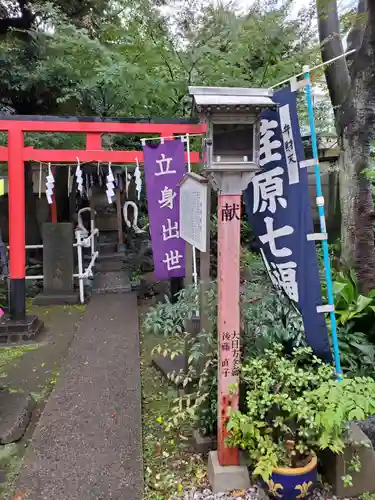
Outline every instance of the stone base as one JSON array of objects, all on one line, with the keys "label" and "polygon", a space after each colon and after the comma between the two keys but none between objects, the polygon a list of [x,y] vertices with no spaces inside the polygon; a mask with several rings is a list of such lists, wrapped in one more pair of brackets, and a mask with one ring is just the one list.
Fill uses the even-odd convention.
[{"label": "stone base", "polygon": [[203,454],[207,454],[212,451],[216,449],[217,445],[217,438],[214,436],[202,436],[199,431],[200,430],[194,430],[193,433],[193,445],[197,453]]},{"label": "stone base", "polygon": [[[187,364],[187,357],[184,355],[176,355],[172,360],[169,356],[163,357],[165,356],[157,356],[152,360],[155,367],[168,379],[168,375],[173,373],[177,374],[181,372],[186,372]],[[182,384],[177,384],[178,388]]]},{"label": "stone base", "polygon": [[208,477],[213,493],[223,493],[235,490],[246,490],[251,487],[248,469],[245,465],[233,466],[222,466],[219,464],[217,451],[210,451],[208,458]]},{"label": "stone base", "polygon": [[0,344],[22,343],[34,340],[44,327],[43,322],[36,316],[27,316],[24,320],[15,321],[8,318],[4,318],[0,319]]},{"label": "stone base", "polygon": [[35,403],[33,399],[29,394],[21,393],[11,393],[4,389],[0,389],[0,444],[4,445],[18,441],[23,436],[31,418],[31,414],[35,406]]},{"label": "stone base", "polygon": [[[362,494],[367,492],[371,493],[375,492],[375,453],[371,441],[355,422],[351,422],[349,432],[346,441],[346,446],[343,455],[336,455],[330,452],[323,453],[320,461],[322,465],[325,478],[332,487],[334,494],[338,497],[358,497]],[[351,473],[353,480],[353,486],[344,488],[342,477],[347,474],[348,465],[354,453],[358,454],[361,465],[360,471]],[[365,443],[365,446],[358,443]]]},{"label": "stone base", "polygon": [[33,300],[33,304],[42,306],[59,305],[74,305],[79,303],[79,294],[75,292],[63,292],[59,293],[49,292],[42,292],[35,296]]}]

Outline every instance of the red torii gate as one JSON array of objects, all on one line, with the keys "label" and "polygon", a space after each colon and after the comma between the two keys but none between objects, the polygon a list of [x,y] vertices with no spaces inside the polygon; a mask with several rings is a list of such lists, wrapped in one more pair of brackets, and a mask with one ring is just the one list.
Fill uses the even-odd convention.
[{"label": "red torii gate", "polygon": [[[103,149],[101,135],[105,133],[161,136],[171,138],[175,135],[194,134],[203,134],[206,130],[206,126],[193,119],[164,119],[121,118],[30,116],[13,115],[0,117],[0,131],[5,131],[8,135],[7,147],[0,147],[0,161],[8,163],[9,232],[9,248],[10,310],[11,320],[16,321],[20,327],[26,319],[25,296],[26,298],[25,279],[26,253],[25,248],[25,196],[24,163],[29,161],[59,163],[57,162],[75,163],[78,156],[81,162],[135,163],[137,157],[139,161],[143,161],[143,153],[139,151],[112,151]],[[86,133],[86,150],[51,150],[35,149],[24,145],[24,132]],[[191,152],[191,162],[196,163],[200,161],[199,153]]]}]

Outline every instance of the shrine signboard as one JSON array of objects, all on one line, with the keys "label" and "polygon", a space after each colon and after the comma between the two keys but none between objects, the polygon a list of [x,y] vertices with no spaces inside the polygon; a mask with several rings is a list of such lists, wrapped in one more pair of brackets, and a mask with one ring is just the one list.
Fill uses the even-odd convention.
[{"label": "shrine signboard", "polygon": [[204,177],[194,173],[188,172],[182,180],[180,187],[180,237],[188,243],[202,252],[207,252],[207,216],[208,180]]}]

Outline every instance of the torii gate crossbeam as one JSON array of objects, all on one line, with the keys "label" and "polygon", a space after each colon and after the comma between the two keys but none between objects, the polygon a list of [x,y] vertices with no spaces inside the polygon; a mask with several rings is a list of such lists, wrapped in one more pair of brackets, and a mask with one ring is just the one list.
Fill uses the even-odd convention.
[{"label": "torii gate crossbeam", "polygon": [[[0,147],[0,162],[8,162],[9,233],[10,314],[11,320],[21,323],[26,319],[25,299],[26,295],[25,280],[26,255],[25,248],[25,200],[24,163],[29,161],[59,163],[58,162],[75,163],[77,156],[81,162],[96,161],[118,163],[135,163],[136,159],[143,160],[143,154],[139,151],[110,151],[102,148],[102,133],[142,135],[143,136],[151,135],[171,138],[175,135],[194,134],[203,134],[207,128],[193,119],[157,119],[129,118],[72,117],[34,116],[21,116],[15,115],[0,117],[0,131],[5,131],[8,135],[7,147]],[[86,150],[44,150],[25,147],[24,132],[86,133]],[[191,163],[200,162],[199,153],[191,153]]]}]

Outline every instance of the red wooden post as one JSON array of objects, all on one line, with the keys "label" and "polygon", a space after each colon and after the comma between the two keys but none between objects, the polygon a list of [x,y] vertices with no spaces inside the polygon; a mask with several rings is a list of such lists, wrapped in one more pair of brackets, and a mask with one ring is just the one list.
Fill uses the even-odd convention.
[{"label": "red wooden post", "polygon": [[25,267],[26,263],[25,250],[25,191],[24,168],[23,152],[24,140],[23,133],[20,123],[20,127],[12,127],[8,132],[8,182],[9,216],[9,260],[10,292],[11,296],[10,307],[10,312],[12,320],[21,320],[25,318]]},{"label": "red wooden post", "polygon": [[[228,420],[228,409],[238,410],[238,392],[239,376],[238,367],[240,360],[240,282],[239,278],[240,266],[240,219],[241,195],[224,195],[218,195],[218,337],[219,354],[218,377],[218,458],[221,466],[239,465],[239,453],[238,449],[225,446],[225,440],[228,434],[226,428]],[[230,395],[230,390],[234,384],[238,388]]]},{"label": "red wooden post", "polygon": [[91,151],[97,151],[102,150],[102,138],[101,134],[97,133],[89,133],[87,134],[86,135],[86,150]]}]

